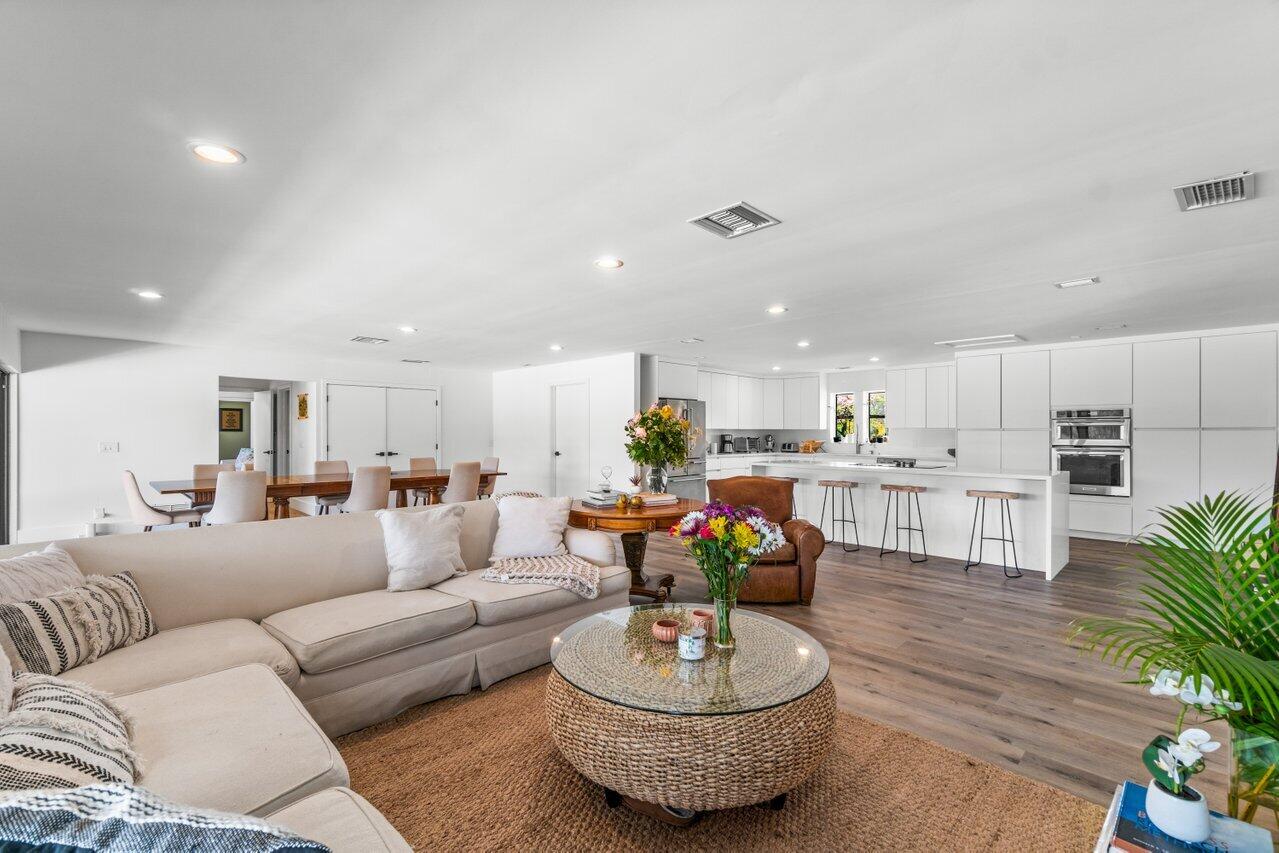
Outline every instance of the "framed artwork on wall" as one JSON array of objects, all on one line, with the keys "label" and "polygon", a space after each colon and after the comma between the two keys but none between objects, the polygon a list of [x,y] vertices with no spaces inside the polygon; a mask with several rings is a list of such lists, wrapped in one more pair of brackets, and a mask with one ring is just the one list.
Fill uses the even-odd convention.
[{"label": "framed artwork on wall", "polygon": [[239,408],[220,408],[219,423],[219,430],[222,432],[239,432],[243,431],[243,410]]},{"label": "framed artwork on wall", "polygon": [[309,417],[309,393],[299,393],[297,396],[297,420],[307,420]]}]

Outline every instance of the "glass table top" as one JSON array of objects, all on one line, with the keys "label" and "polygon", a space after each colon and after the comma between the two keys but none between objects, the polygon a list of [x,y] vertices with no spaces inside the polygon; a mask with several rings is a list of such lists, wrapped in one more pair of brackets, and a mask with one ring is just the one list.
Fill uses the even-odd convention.
[{"label": "glass table top", "polygon": [[580,690],[604,700],[642,710],[681,715],[731,714],[762,710],[796,700],[818,687],[828,673],[829,661],[825,649],[807,633],[787,623],[764,614],[736,609],[732,620],[736,649],[720,651],[708,637],[704,659],[690,662],[679,657],[676,643],[661,643],[652,636],[652,623],[661,618],[675,619],[687,628],[693,608],[713,609],[711,605],[662,604],[627,607],[604,611],[576,622],[552,640],[551,661],[559,675]]}]

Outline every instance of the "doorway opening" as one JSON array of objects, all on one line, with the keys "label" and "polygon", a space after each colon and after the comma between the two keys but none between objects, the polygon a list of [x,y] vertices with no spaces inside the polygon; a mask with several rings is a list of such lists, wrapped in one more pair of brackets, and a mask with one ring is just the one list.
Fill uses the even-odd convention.
[{"label": "doorway opening", "polygon": [[316,417],[314,411],[316,382],[219,376],[218,413],[218,461],[235,463],[237,468],[251,467],[277,477],[298,473],[309,473],[316,458]]}]

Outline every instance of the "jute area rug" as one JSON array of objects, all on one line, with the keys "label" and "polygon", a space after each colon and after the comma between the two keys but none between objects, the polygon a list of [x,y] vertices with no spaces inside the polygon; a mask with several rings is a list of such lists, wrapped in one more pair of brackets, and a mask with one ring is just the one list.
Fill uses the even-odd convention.
[{"label": "jute area rug", "polygon": [[899,730],[841,711],[834,747],[817,773],[791,794],[783,811],[750,807],[706,814],[692,826],[675,829],[623,808],[607,809],[600,788],[585,780],[559,756],[544,722],[544,686],[548,668],[543,667],[480,691],[414,708],[391,720],[339,739],[337,744],[350,770],[352,788],[373,802],[416,850],[658,851],[673,850],[726,851],[767,850],[921,851],[978,850],[1089,851],[1096,840],[1105,812],[1101,807]]}]

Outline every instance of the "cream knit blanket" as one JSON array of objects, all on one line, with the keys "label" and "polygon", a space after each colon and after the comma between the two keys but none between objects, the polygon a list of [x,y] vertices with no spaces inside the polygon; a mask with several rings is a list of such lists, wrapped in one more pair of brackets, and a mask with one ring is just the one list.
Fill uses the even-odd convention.
[{"label": "cream knit blanket", "polygon": [[570,591],[585,599],[594,599],[598,597],[600,575],[598,567],[583,559],[570,554],[552,556],[507,558],[496,560],[481,575],[482,579],[499,583],[514,584],[530,583],[550,585]]}]

